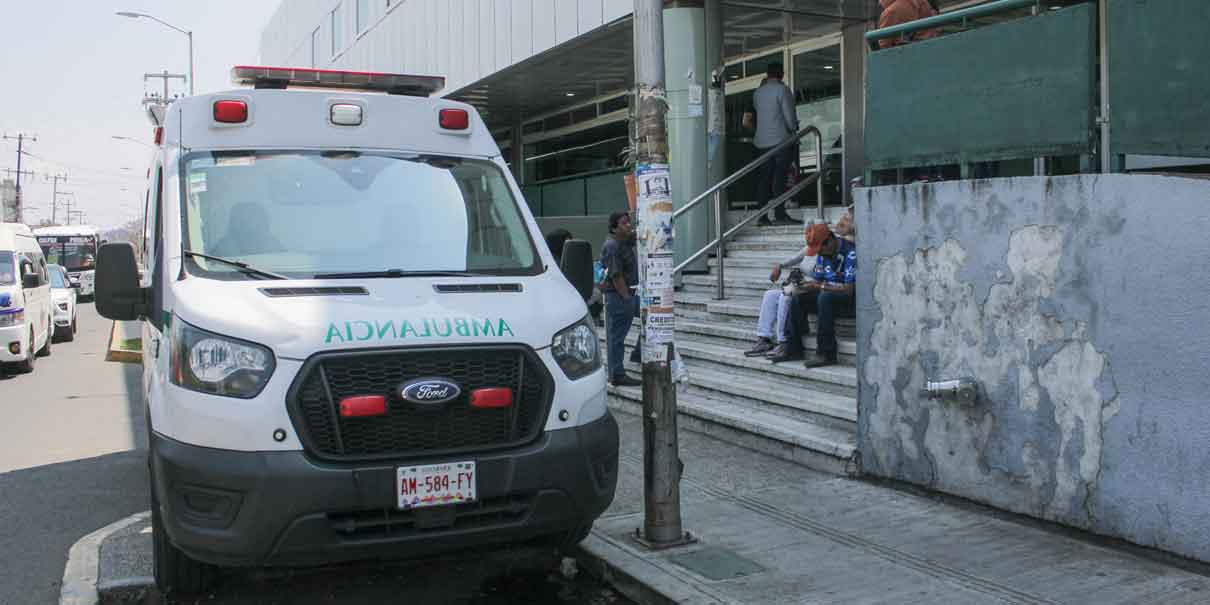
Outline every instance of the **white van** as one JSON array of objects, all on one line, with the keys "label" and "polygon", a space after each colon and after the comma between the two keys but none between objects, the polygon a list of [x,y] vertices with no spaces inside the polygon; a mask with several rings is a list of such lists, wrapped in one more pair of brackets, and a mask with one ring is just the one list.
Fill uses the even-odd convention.
[{"label": "white van", "polygon": [[54,328],[48,265],[30,229],[24,224],[0,223],[0,363],[14,367],[19,372],[26,373],[34,371],[36,357],[50,355]]},{"label": "white van", "polygon": [[485,125],[470,105],[424,96],[444,86],[441,78],[237,66],[234,79],[257,88],[183,98],[170,105],[158,130],[147,198],[141,281],[132,244],[107,244],[99,250],[96,305],[106,318],[143,321],[144,383],[148,411],[156,579],[161,589],[188,592],[203,588],[211,567],[299,565],[368,558],[422,556],[445,550],[539,538],[571,543],[581,540],[614,497],[619,429],[606,406],[606,383],[594,328],[583,301],[593,278],[587,242],[569,243],[560,271]]}]

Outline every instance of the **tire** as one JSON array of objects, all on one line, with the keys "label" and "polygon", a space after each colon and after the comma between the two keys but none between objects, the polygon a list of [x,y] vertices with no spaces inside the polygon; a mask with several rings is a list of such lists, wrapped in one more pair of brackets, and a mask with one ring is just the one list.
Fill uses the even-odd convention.
[{"label": "tire", "polygon": [[64,342],[73,342],[74,340],[77,329],[76,320],[77,319],[73,318],[71,323],[65,332],[61,340]]},{"label": "tire", "polygon": [[567,531],[551,536],[551,541],[554,546],[560,550],[565,551],[574,547],[588,537],[593,527],[592,523],[588,523]]},{"label": "tire", "polygon": [[47,357],[51,355],[52,349],[52,344],[55,334],[55,326],[54,328],[53,317],[49,323],[45,342],[44,346],[37,352],[37,356],[42,357]]},{"label": "tire", "polygon": [[153,572],[156,585],[162,595],[193,595],[205,591],[211,584],[214,570],[208,565],[193,559],[172,545],[165,532],[159,504],[156,500],[154,484],[152,484],[152,495]]},{"label": "tire", "polygon": [[26,349],[26,359],[14,365],[17,371],[17,372],[26,374],[34,372],[35,367],[36,357],[37,357],[33,350],[34,343],[35,343],[33,330],[31,325],[29,345]]}]

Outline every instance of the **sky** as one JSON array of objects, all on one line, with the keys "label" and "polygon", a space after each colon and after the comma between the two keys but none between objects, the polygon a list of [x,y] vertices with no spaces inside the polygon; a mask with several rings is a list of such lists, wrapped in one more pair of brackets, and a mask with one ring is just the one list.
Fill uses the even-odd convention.
[{"label": "sky", "polygon": [[[258,64],[260,35],[280,0],[0,0],[5,26],[0,35],[0,136],[24,133],[38,139],[27,142],[21,168],[36,173],[21,179],[27,224],[51,217],[52,175],[67,174],[59,189],[73,194],[60,196],[59,223],[70,199],[73,211],[82,210],[85,222],[107,228],[141,217],[144,177],[148,168],[153,130],[141,103],[144,93],[163,89],[159,79],[144,83],[144,73],[188,73],[187,37],[154,21],[116,16],[116,10],[147,13],[180,28],[193,31],[196,94],[231,89],[230,68],[238,64]],[[16,168],[17,141],[0,139],[0,179],[12,177],[2,170]],[[187,90],[181,81],[172,81],[170,91],[177,95]],[[114,139],[114,135],[130,137],[146,144]]]}]

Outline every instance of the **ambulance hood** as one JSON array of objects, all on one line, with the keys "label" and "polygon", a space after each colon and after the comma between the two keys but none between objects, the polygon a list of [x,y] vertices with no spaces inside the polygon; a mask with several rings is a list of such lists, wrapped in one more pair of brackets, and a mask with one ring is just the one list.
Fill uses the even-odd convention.
[{"label": "ambulance hood", "polygon": [[[537,276],[515,277],[435,278],[419,277],[346,280],[259,280],[221,281],[191,276],[173,285],[175,321],[184,321],[204,330],[266,345],[280,358],[302,359],[323,351],[466,344],[525,344],[538,350],[550,345],[554,334],[586,317],[586,308],[581,298],[556,268]],[[364,288],[365,294],[331,294],[315,288]]]}]

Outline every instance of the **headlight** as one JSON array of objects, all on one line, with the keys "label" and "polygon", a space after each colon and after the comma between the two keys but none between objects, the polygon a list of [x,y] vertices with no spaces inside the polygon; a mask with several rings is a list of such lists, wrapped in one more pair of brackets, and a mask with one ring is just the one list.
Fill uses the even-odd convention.
[{"label": "headlight", "polygon": [[591,320],[587,318],[561,331],[554,336],[552,343],[552,355],[569,379],[576,380],[594,372],[601,367],[601,361],[599,353],[599,342]]},{"label": "headlight", "polygon": [[172,331],[172,382],[181,387],[200,392],[239,398],[251,398],[257,396],[268,381],[275,367],[274,356],[268,348],[257,344],[211,333],[188,324],[174,316]]},{"label": "headlight", "polygon": [[64,302],[60,302],[62,303],[57,303],[58,308],[63,311],[67,311],[68,309],[68,303]]},{"label": "headlight", "polygon": [[23,310],[14,310],[0,314],[0,327],[10,327],[19,325],[24,322],[24,314]]}]

